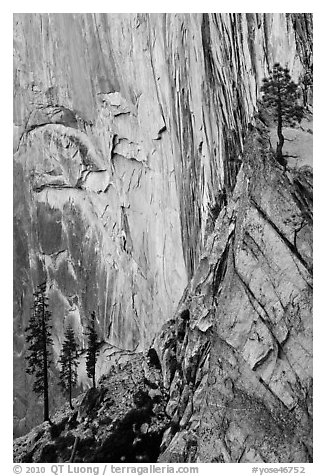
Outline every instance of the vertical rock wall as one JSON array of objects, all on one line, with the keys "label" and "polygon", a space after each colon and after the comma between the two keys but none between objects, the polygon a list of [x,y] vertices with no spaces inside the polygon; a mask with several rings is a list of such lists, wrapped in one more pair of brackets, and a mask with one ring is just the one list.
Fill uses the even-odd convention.
[{"label": "vertical rock wall", "polygon": [[206,250],[173,320],[165,324],[155,343],[163,368],[165,386],[169,389],[170,398],[166,410],[172,420],[162,444],[161,462],[289,462],[312,462],[312,175],[309,168],[285,173],[270,152],[268,136],[265,131],[255,129],[249,133],[244,152],[244,160],[230,204],[221,212],[207,241]]},{"label": "vertical rock wall", "polygon": [[56,358],[62,342],[64,327],[70,321],[82,343],[84,330],[91,311],[96,311],[103,348],[100,365],[104,373],[110,348],[140,352],[175,310],[189,278],[193,275],[212,219],[231,194],[241,162],[241,151],[248,121],[252,118],[262,77],[275,61],[288,65],[295,80],[301,75],[303,50],[306,16],[293,19],[289,14],[16,14],[14,18],[14,255],[15,408],[17,434],[25,431],[40,418],[24,369],[24,328],[29,318],[33,288],[46,278],[52,313]]}]

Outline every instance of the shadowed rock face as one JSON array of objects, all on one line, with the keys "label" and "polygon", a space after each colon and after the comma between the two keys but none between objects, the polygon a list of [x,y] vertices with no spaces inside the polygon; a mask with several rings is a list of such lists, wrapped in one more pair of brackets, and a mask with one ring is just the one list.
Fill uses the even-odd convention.
[{"label": "shadowed rock face", "polygon": [[[91,311],[96,310],[98,330],[103,344],[98,366],[98,376],[109,369],[112,354],[143,350],[174,312],[206,246],[207,237],[221,208],[230,199],[241,163],[243,141],[248,123],[252,118],[261,79],[274,62],[287,63],[295,80],[309,64],[309,15],[253,14],[16,14],[14,19],[14,333],[15,432],[20,435],[39,421],[41,411],[31,392],[31,383],[24,370],[24,330],[29,318],[33,288],[46,279],[52,315],[56,362],[67,322],[72,325],[81,344]],[[214,282],[215,289],[228,271],[229,250],[234,245],[230,237]],[[304,239],[308,228],[301,228],[296,237],[302,257],[308,253]],[[251,220],[265,220],[266,209],[261,203],[260,210],[253,208]],[[84,365],[80,365],[80,384],[88,385]],[[254,272],[244,264],[239,274],[245,280],[245,272]],[[52,405],[60,403],[55,390]],[[250,233],[247,246],[254,247]],[[204,259],[199,266],[209,266]]]}]

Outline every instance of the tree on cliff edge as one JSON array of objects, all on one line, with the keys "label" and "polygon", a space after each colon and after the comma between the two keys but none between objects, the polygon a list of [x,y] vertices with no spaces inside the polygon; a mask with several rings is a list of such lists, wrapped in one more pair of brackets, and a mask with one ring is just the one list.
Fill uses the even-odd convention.
[{"label": "tree on cliff edge", "polygon": [[282,131],[284,125],[293,126],[298,122],[300,123],[303,116],[303,108],[297,104],[298,94],[298,85],[293,82],[287,68],[283,68],[279,63],[275,63],[272,71],[269,77],[263,79],[263,83],[261,90],[263,93],[262,101],[264,106],[268,109],[277,123],[278,145],[277,143],[276,157],[279,162],[283,163],[282,149],[284,144],[284,137]]},{"label": "tree on cliff edge", "polygon": [[92,379],[94,389],[96,386],[95,377],[96,363],[99,350],[99,346],[100,344],[97,338],[97,334],[95,330],[95,312],[93,311],[91,315],[91,322],[87,329],[88,342],[86,360],[86,369],[88,377]]},{"label": "tree on cliff edge", "polygon": [[35,380],[33,384],[33,391],[39,395],[43,394],[44,406],[44,421],[50,421],[49,415],[48,378],[48,371],[52,360],[51,360],[53,341],[51,335],[52,326],[48,323],[50,322],[51,314],[48,308],[48,299],[46,296],[46,282],[37,287],[36,292],[34,292],[34,302],[32,310],[32,314],[28,325],[25,330],[26,334],[27,350],[26,360],[27,364],[26,373],[35,375]]},{"label": "tree on cliff edge", "polygon": [[78,347],[75,338],[74,331],[70,325],[65,332],[65,339],[62,348],[60,356],[59,361],[58,361],[61,367],[60,372],[60,384],[64,391],[68,393],[70,407],[73,411],[74,408],[72,404],[72,389],[76,386],[77,380],[77,368],[79,364],[78,357]]}]

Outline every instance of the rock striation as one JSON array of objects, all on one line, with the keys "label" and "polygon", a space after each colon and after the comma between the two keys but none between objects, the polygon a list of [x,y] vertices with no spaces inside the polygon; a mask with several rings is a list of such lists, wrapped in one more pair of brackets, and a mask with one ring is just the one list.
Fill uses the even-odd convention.
[{"label": "rock striation", "polygon": [[[71,323],[82,347],[90,313],[95,309],[102,348],[97,374],[106,374],[117,354],[127,359],[130,353],[143,351],[178,308],[179,341],[185,334],[190,342],[182,347],[186,357],[167,345],[168,354],[163,352],[164,332],[175,333],[167,324],[164,328],[162,346],[155,345],[165,367],[164,382],[175,396],[183,389],[186,408],[175,417],[176,397],[171,397],[168,410],[182,428],[186,428],[193,414],[190,383],[184,388],[181,373],[186,371],[188,355],[195,359],[208,382],[228,377],[231,383],[225,395],[210,394],[222,407],[237,380],[233,408],[250,408],[248,388],[260,373],[256,396],[259,402],[265,390],[272,415],[279,397],[296,422],[299,405],[294,388],[300,384],[309,393],[308,379],[299,372],[297,355],[306,363],[305,351],[310,355],[310,328],[304,316],[309,316],[311,256],[310,172],[284,174],[268,157],[265,134],[252,133],[252,154],[247,151],[244,164],[244,140],[254,119],[261,80],[275,60],[287,65],[296,81],[312,66],[312,20],[310,14],[14,14],[14,339],[15,435],[21,435],[40,421],[40,406],[31,393],[31,382],[25,373],[24,355],[25,351],[24,330],[29,318],[33,288],[47,279],[57,360],[66,324]],[[212,404],[207,403],[200,418],[203,444],[196,457],[205,460],[211,444],[203,428]],[[232,422],[240,449],[250,428],[248,416],[243,429],[237,427],[231,410],[224,416],[215,417]],[[184,437],[178,430],[173,439],[166,438],[164,458],[169,459]],[[288,357],[294,366],[293,375],[277,352],[277,342],[292,349]],[[218,445],[211,454],[226,461],[240,457]],[[220,375],[216,370],[220,353],[226,361]],[[89,385],[81,364],[80,385]],[[253,459],[251,448],[241,458]],[[280,449],[275,450],[275,458],[282,458]],[[53,392],[53,404],[61,404]],[[297,307],[302,323],[295,319]],[[199,389],[204,396],[205,379]],[[227,315],[233,305],[233,320]],[[210,275],[207,284],[198,282]],[[239,372],[239,382],[233,372]]]},{"label": "rock striation", "polygon": [[164,324],[148,352],[146,360],[141,354],[129,355],[128,362],[111,369],[108,376],[100,378],[99,389],[91,389],[77,402],[78,411],[72,412],[69,407],[55,415],[52,427],[41,425],[25,436],[14,441],[14,457],[16,462],[63,462],[67,461],[84,462],[212,462],[226,463],[265,462],[301,463],[312,462],[312,175],[308,166],[286,171],[276,161],[270,143],[268,130],[260,124],[249,132],[244,147],[243,162],[232,197],[219,214],[193,277],[190,281],[174,317]]},{"label": "rock striation", "polygon": [[268,133],[256,129],[251,132],[244,149],[243,162],[232,198],[217,219],[214,230],[207,239],[206,249],[182,300],[174,319],[165,324],[154,345],[162,364],[164,382],[169,389],[170,396],[166,409],[173,422],[164,437],[159,462],[312,462],[312,191],[312,176],[309,168],[284,173],[283,168],[277,164],[270,150]]}]

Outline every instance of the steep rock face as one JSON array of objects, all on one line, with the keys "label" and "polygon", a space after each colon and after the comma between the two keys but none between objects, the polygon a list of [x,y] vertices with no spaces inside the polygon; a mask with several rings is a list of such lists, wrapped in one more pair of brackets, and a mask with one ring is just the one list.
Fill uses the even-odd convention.
[{"label": "steep rock face", "polygon": [[299,463],[312,461],[312,330],[311,293],[312,194],[311,171],[305,166],[300,170],[284,171],[276,162],[270,148],[266,130],[256,129],[250,132],[244,149],[244,162],[230,203],[221,212],[214,229],[208,237],[207,247],[173,319],[165,324],[147,354],[147,360],[141,353],[129,355],[127,364],[119,365],[100,379],[98,389],[90,389],[74,401],[76,410],[71,410],[68,404],[53,417],[53,425],[42,424],[14,442],[14,462],[155,462],[226,462],[267,462]]},{"label": "steep rock face", "polygon": [[[64,327],[68,321],[73,325],[80,342],[91,311],[97,311],[99,333],[104,340],[98,373],[107,371],[112,352],[144,349],[164,322],[172,315],[203,250],[211,221],[231,194],[241,162],[241,154],[246,127],[253,114],[261,79],[275,60],[288,65],[295,80],[310,63],[307,38],[309,15],[297,16],[281,14],[109,14],[23,14],[14,16],[14,237],[15,243],[14,300],[15,362],[15,431],[19,435],[37,422],[40,412],[24,370],[24,329],[29,317],[33,288],[46,278],[52,313],[56,360],[62,340]],[[82,371],[81,382],[88,381]]]},{"label": "steep rock face", "polygon": [[312,462],[312,180],[311,169],[306,167],[286,173],[276,162],[269,148],[269,138],[264,130],[253,130],[245,147],[243,166],[240,171],[232,199],[229,204],[221,213],[209,238],[203,255],[174,320],[167,323],[155,341],[155,347],[162,362],[165,385],[169,388],[170,396],[167,408],[173,423],[165,435],[159,461],[236,462]]}]

